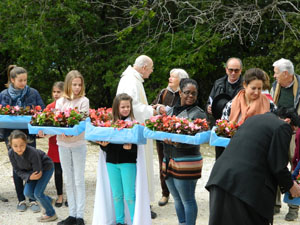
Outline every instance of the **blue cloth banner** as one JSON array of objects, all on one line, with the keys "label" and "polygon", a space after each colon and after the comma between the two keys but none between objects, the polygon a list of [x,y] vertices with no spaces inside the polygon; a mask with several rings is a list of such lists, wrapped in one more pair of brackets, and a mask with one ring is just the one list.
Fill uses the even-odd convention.
[{"label": "blue cloth banner", "polygon": [[210,130],[197,133],[196,135],[188,135],[171,133],[159,131],[153,131],[145,127],[144,132],[144,137],[146,138],[158,140],[164,141],[162,140],[166,139],[170,139],[174,142],[184,143],[186,144],[199,145],[204,143],[209,142],[210,134]]},{"label": "blue cloth banner", "polygon": [[28,129],[30,134],[38,134],[39,130],[43,131],[44,134],[55,135],[61,135],[61,134],[77,136],[83,132],[85,131],[85,121],[81,121],[79,124],[72,127],[64,127],[46,126],[33,126],[30,124],[28,124]]},{"label": "blue cloth banner", "polygon": [[231,138],[229,138],[218,136],[217,135],[215,132],[216,127],[214,126],[211,131],[210,139],[209,144],[212,146],[214,146],[227,147],[228,143],[229,145],[230,139]]},{"label": "blue cloth banner", "polygon": [[87,121],[86,124],[85,140],[96,141],[105,141],[116,144],[132,143],[133,144],[146,144],[147,140],[144,138],[143,134],[144,126],[138,125],[136,125],[132,128],[126,128],[118,130],[117,128],[109,127],[97,127],[92,125],[91,122]]},{"label": "blue cloth banner", "polygon": [[283,201],[286,203],[294,205],[300,205],[300,200],[299,196],[298,198],[289,199],[290,193],[286,192],[284,195],[284,197]]},{"label": "blue cloth banner", "polygon": [[31,120],[31,117],[33,116],[25,116],[17,115],[19,116],[7,115],[0,115],[0,128],[13,129],[27,129],[28,125]]}]

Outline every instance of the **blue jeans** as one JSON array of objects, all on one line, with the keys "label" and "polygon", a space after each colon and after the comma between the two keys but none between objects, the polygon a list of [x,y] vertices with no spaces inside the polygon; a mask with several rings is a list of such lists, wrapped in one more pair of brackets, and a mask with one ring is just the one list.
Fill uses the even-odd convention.
[{"label": "blue jeans", "polygon": [[[24,191],[24,182],[21,177],[18,176],[14,170],[13,171],[13,179],[18,200],[20,202],[25,200]],[[9,149],[9,143],[8,138],[11,133],[14,130],[10,129],[1,129],[0,134],[2,131],[7,149],[8,151]],[[31,141],[31,142],[27,144],[33,147],[36,148],[36,139],[34,135],[30,135],[28,134],[28,130],[20,130],[22,131],[28,136],[30,137]],[[33,199],[29,198],[30,203],[31,202],[34,201]]]},{"label": "blue jeans", "polygon": [[166,183],[170,192],[173,197],[174,200],[176,213],[180,224],[193,225],[197,224],[196,223],[198,209],[195,197],[195,190],[198,179],[188,180],[177,179],[170,176],[166,179]]},{"label": "blue jeans", "polygon": [[110,182],[112,191],[114,205],[115,209],[116,219],[116,223],[124,224],[124,197],[126,201],[130,212],[131,222],[133,222],[135,207],[135,192],[136,170],[136,163],[125,163],[117,164],[107,163],[107,168]]},{"label": "blue jeans", "polygon": [[52,216],[56,213],[51,203],[52,199],[48,196],[44,194],[44,192],[49,181],[53,173],[54,169],[54,168],[49,169],[51,170],[42,171],[42,177],[38,180],[33,180],[25,184],[24,191],[24,195],[32,199],[34,199],[38,201],[46,211],[46,215],[48,216]]}]

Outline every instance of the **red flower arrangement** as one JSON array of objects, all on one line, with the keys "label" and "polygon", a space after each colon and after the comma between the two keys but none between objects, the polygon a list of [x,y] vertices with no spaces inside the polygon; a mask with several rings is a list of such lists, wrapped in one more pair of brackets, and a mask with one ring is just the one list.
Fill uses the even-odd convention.
[{"label": "red flower arrangement", "polygon": [[228,137],[226,138],[231,138],[235,134],[237,130],[240,125],[235,122],[231,122],[226,120],[217,120],[216,122],[216,126],[215,133],[219,136]]},{"label": "red flower arrangement", "polygon": [[20,115],[34,115],[34,114],[42,111],[41,106],[37,106],[33,107],[28,106],[24,107],[14,106],[6,105],[4,108],[1,104],[0,107],[0,115],[11,115],[15,116]]},{"label": "red flower arrangement", "polygon": [[72,127],[75,125],[79,124],[80,121],[84,120],[86,116],[84,112],[79,112],[77,108],[73,109],[69,109],[63,112],[58,110],[53,109],[49,109],[45,108],[42,112],[38,112],[33,115],[30,124],[34,126],[46,126],[67,127]]},{"label": "red flower arrangement", "polygon": [[134,125],[139,124],[136,120],[132,121],[117,120],[115,123],[111,124],[111,127],[118,128],[118,130],[125,128],[132,128]]},{"label": "red flower arrangement", "polygon": [[171,133],[181,134],[194,135],[199,132],[210,130],[207,122],[206,119],[197,119],[193,121],[183,118],[179,118],[175,116],[159,115],[156,116],[154,116],[147,120],[145,122],[146,127],[154,131],[161,131]]},{"label": "red flower arrangement", "polygon": [[92,125],[99,127],[111,127],[112,113],[112,108],[108,108],[104,107],[105,108],[92,109],[89,110],[89,116],[91,120]]},{"label": "red flower arrangement", "polygon": [[131,128],[136,124],[140,124],[136,121],[130,121],[118,120],[114,123],[112,123],[112,108],[107,108],[103,107],[105,108],[91,109],[89,111],[89,116],[91,119],[92,126],[93,125],[97,127],[112,127],[120,129],[118,130],[125,128]]}]

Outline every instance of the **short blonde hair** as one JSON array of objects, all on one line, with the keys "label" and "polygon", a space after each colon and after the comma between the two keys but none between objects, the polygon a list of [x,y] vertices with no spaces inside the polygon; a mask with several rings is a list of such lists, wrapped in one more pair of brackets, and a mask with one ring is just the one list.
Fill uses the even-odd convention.
[{"label": "short blonde hair", "polygon": [[82,83],[82,87],[80,92],[78,96],[79,97],[85,96],[85,88],[84,79],[82,75],[79,71],[75,70],[71,70],[66,76],[64,83],[64,92],[63,97],[64,97],[70,100],[73,100],[74,98],[72,90],[72,83],[73,79],[78,78],[80,78]]}]

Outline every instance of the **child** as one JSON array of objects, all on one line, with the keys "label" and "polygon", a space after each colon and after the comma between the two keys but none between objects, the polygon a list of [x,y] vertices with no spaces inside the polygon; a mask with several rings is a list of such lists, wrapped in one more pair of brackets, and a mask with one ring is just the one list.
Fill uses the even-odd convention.
[{"label": "child", "polygon": [[[65,181],[69,210],[69,217],[57,224],[59,225],[70,225],[75,224],[80,225],[84,224],[83,216],[84,218],[85,194],[85,181],[84,177],[86,154],[87,147],[83,132],[77,136],[57,135],[57,144],[59,148],[59,154]],[[64,111],[68,109],[77,107],[79,111],[89,112],[89,100],[85,96],[85,92],[84,79],[78,70],[72,70],[67,75],[65,79],[63,97],[57,100],[55,108],[61,111]]]},{"label": "child", "polygon": [[[131,222],[133,222],[134,213],[135,209],[135,192],[136,170],[137,149],[137,145],[133,144],[111,144],[107,142],[96,142],[101,145],[101,149],[106,152],[106,162],[108,174],[112,191],[114,205],[117,225],[123,225],[125,216],[124,209],[124,199],[125,197],[130,214]],[[113,102],[112,109],[113,118],[113,122],[115,122],[119,119],[124,120],[134,120],[133,112],[132,107],[132,99],[128,94],[123,93],[116,96]]]},{"label": "child", "polygon": [[45,189],[53,173],[53,163],[51,159],[42,151],[35,148],[31,146],[27,145],[27,138],[26,134],[19,130],[15,130],[10,133],[9,139],[9,146],[10,146],[8,154],[14,171],[20,177],[26,182],[24,190],[24,194],[28,197],[35,200],[39,201],[45,210],[45,214],[38,218],[38,222],[47,222],[56,220],[57,216],[52,206],[52,199],[48,196],[44,194]]},{"label": "child", "polygon": [[[37,90],[29,87],[27,84],[27,72],[24,68],[13,65],[8,67],[8,82],[6,85],[7,89],[3,90],[0,94],[0,103],[3,107],[7,105],[24,107],[28,106],[32,107],[40,105],[43,110],[45,106],[41,97]],[[17,210],[22,212],[26,210],[27,207],[23,190],[24,188],[23,181],[13,170],[13,178],[17,194],[18,200]],[[39,212],[40,208],[36,201],[29,199],[30,203],[28,204],[33,212]],[[31,141],[30,145],[35,148],[36,146],[36,135],[29,135],[27,129],[24,129],[23,132],[28,136]],[[8,149],[8,138],[13,130],[11,129],[4,129],[3,137]]]},{"label": "child", "polygon": [[[57,199],[55,203],[56,208],[57,207],[61,207],[63,203],[63,183],[62,170],[60,161],[59,156],[58,147],[56,143],[56,136],[51,136],[49,139],[49,146],[48,155],[52,160],[54,163],[54,171],[55,183],[57,194]],[[54,100],[55,101],[48,105],[47,104],[47,108],[51,109],[55,109],[56,101],[61,97],[62,97],[64,85],[65,84],[61,81],[57,81],[59,82],[55,82],[52,88],[52,96]]]}]

